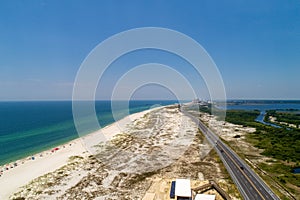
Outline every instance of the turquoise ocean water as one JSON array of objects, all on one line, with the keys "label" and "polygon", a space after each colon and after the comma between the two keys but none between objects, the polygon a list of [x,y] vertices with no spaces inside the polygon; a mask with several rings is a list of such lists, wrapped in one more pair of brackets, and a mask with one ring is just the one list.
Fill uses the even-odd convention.
[{"label": "turquoise ocean water", "polygon": [[[0,165],[25,157],[56,146],[62,144],[78,137],[78,135],[73,121],[72,108],[72,101],[66,101],[48,102],[42,101],[44,102],[0,102]],[[98,118],[99,124],[103,127],[112,123],[115,122],[112,114],[110,101],[97,101],[95,104],[95,108]],[[130,114],[146,110],[155,105],[168,105],[176,103],[178,102],[174,100],[175,101],[130,101],[129,106],[129,110]],[[128,102],[119,101],[120,109],[115,111],[114,114],[116,114],[118,119],[125,117],[128,113],[122,105]],[[87,127],[86,134],[96,130],[88,126]]]}]

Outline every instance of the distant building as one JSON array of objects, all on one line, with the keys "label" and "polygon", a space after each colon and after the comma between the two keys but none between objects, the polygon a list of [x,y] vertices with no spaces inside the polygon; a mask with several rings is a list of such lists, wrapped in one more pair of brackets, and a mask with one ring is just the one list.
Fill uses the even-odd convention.
[{"label": "distant building", "polygon": [[192,101],[194,103],[198,103],[202,102],[198,99],[200,98],[197,98]]}]

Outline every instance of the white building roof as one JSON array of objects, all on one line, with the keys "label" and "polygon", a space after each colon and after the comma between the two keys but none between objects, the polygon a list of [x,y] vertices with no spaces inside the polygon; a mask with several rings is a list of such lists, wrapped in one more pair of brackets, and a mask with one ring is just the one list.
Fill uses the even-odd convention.
[{"label": "white building roof", "polygon": [[200,194],[197,194],[194,200],[215,200],[215,195]]},{"label": "white building roof", "polygon": [[175,190],[175,196],[186,197],[191,197],[191,184],[189,179],[176,179]]}]

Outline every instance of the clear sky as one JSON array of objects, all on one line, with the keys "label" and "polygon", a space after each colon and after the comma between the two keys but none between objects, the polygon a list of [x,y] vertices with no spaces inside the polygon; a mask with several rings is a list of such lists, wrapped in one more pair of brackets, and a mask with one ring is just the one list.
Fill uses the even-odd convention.
[{"label": "clear sky", "polygon": [[[222,76],[226,89],[227,97],[231,99],[300,99],[300,1],[294,0],[283,0],[261,1],[257,0],[245,1],[236,0],[224,1],[207,0],[183,1],[176,0],[162,1],[151,0],[147,1],[134,0],[122,1],[84,1],[34,0],[30,1],[16,0],[2,0],[0,4],[0,100],[30,100],[71,99],[73,84],[78,70],[82,62],[92,49],[102,41],[115,34],[129,29],[148,26],[170,28],[181,32],[193,38],[205,48],[217,65]],[[145,62],[160,62],[172,65],[196,84],[203,85],[203,81],[193,76],[193,71],[188,68],[186,63],[173,56],[163,52],[153,51],[144,51],[122,58],[115,63],[111,70],[100,84],[99,98],[108,98],[116,80],[129,68]],[[170,92],[160,88],[146,86],[136,93],[136,98],[166,98],[170,97]],[[197,93],[200,97],[206,98],[205,86],[199,86]]]}]

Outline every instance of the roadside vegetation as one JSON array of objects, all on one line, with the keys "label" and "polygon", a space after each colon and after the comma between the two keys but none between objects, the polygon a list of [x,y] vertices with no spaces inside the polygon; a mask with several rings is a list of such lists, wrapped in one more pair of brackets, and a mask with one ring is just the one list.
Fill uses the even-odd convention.
[{"label": "roadside vegetation", "polygon": [[[247,135],[247,141],[251,143],[256,147],[264,150],[261,154],[274,159],[270,159],[266,162],[264,162],[259,165],[260,169],[267,172],[270,177],[285,188],[289,192],[297,196],[294,198],[298,198],[300,194],[300,175],[292,173],[295,167],[300,167],[300,130],[291,128],[277,128],[265,125],[255,121],[256,117],[259,115],[259,111],[229,110],[231,111],[227,111],[226,117],[226,121],[228,122],[245,126],[255,127],[256,131],[253,133]],[[289,118],[289,124],[297,120],[297,118]],[[289,114],[283,114],[286,115],[291,115]]]},{"label": "roadside vegetation", "polygon": [[[262,175],[266,182],[274,181],[284,189],[287,193],[291,194],[290,197],[277,193],[281,199],[300,199],[300,174],[294,174],[293,169],[300,166],[300,129],[282,126],[284,128],[277,128],[260,123],[255,121],[255,120],[261,112],[257,110],[252,111],[242,110],[227,110],[225,121],[231,123],[241,125],[245,127],[252,127],[257,128],[255,132],[246,135],[246,141],[256,147],[262,150],[261,154],[269,158],[265,161],[262,161],[258,166],[259,170],[263,171],[268,175]],[[267,114],[266,119],[270,116],[276,117],[279,126],[279,122],[285,122],[291,124],[300,124],[300,111],[278,112],[268,111]],[[192,111],[197,109],[201,112],[211,114],[211,105],[206,106],[197,106],[188,108]]]},{"label": "roadside vegetation", "polygon": [[257,127],[262,125],[260,123],[255,121],[255,120],[260,113],[260,112],[256,110],[257,111],[253,111],[235,110],[229,110],[227,111],[226,112],[226,116],[225,121],[226,121],[230,123],[246,126]]},{"label": "roadside vegetation", "polygon": [[256,117],[259,115],[259,111],[230,110],[231,111],[227,111],[226,117],[226,121],[232,123],[247,126],[255,127],[257,131],[247,137],[252,138],[251,142],[255,141],[255,146],[259,148],[264,150],[262,154],[266,156],[272,157],[283,161],[290,162],[294,162],[296,163],[300,161],[300,131],[296,129],[277,128],[265,125],[255,121]]}]

